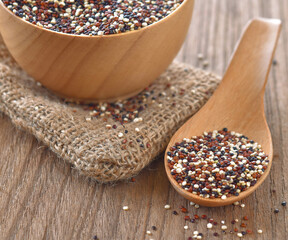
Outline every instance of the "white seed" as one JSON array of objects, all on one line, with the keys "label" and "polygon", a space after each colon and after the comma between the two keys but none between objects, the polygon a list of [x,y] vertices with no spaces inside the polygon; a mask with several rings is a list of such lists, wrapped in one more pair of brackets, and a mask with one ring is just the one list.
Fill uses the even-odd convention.
[{"label": "white seed", "polygon": [[239,202],[237,201],[238,202],[235,202],[232,204],[236,206],[239,205]]},{"label": "white seed", "polygon": [[245,207],[245,204],[242,204],[240,205],[242,209],[243,208]]},{"label": "white seed", "polygon": [[262,234],[264,232],[260,229],[259,229],[256,231],[260,234]]},{"label": "white seed", "polygon": [[146,231],[147,236],[148,235],[151,235],[152,234],[151,231],[147,230],[149,231]]},{"label": "white seed", "polygon": [[202,53],[198,53],[197,56],[198,59],[201,60],[204,58],[203,54]]},{"label": "white seed", "polygon": [[226,227],[228,226],[225,225],[221,226],[222,231],[223,230],[226,230],[228,228]]},{"label": "white seed", "polygon": [[220,198],[224,200],[227,198],[226,195],[224,195]]},{"label": "white seed", "polygon": [[193,234],[194,235],[198,235],[200,233],[198,231],[194,231]]},{"label": "white seed", "polygon": [[170,209],[171,207],[171,206],[167,204],[167,205],[164,206],[165,209]]},{"label": "white seed", "polygon": [[191,205],[189,206],[194,206],[196,204],[193,202],[188,203]]},{"label": "white seed", "polygon": [[123,210],[125,211],[129,210],[129,207],[127,206],[123,206]]},{"label": "white seed", "polygon": [[125,135],[121,132],[119,134],[118,132],[118,137],[121,138]]},{"label": "white seed", "polygon": [[208,181],[213,182],[213,178],[211,176],[210,178],[209,176]]},{"label": "white seed", "polygon": [[196,210],[197,209],[200,207],[197,203],[195,206]]},{"label": "white seed", "polygon": [[237,236],[240,238],[244,237],[243,236],[243,234],[241,233],[237,233]]},{"label": "white seed", "polygon": [[186,230],[189,228],[186,224],[184,227],[185,231]]},{"label": "white seed", "polygon": [[210,229],[214,226],[213,225],[212,223],[208,223],[207,226],[208,229]]},{"label": "white seed", "polygon": [[210,63],[206,60],[204,61],[203,62],[203,67],[207,67],[209,64]]},{"label": "white seed", "polygon": [[137,132],[140,132],[140,129],[139,128],[135,128],[136,133]]}]

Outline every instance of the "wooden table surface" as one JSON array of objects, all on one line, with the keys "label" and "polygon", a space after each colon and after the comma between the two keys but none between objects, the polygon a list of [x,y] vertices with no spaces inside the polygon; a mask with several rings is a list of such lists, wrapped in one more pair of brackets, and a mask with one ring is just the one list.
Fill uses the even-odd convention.
[{"label": "wooden table surface", "polygon": [[[241,31],[249,19],[258,16],[279,18],[283,20],[283,28],[275,58],[278,62],[272,68],[267,87],[265,99],[267,120],[272,133],[274,148],[274,159],[270,175],[263,185],[253,194],[243,201],[246,206],[242,208],[238,206],[230,206],[218,208],[201,207],[196,210],[171,187],[165,175],[162,156],[138,175],[135,182],[123,182],[110,185],[100,185],[82,176],[48,150],[32,136],[15,128],[6,116],[0,117],[0,239],[92,239],[96,234],[100,240],[143,239],[168,239],[176,240],[188,239],[195,230],[204,233],[204,239],[238,239],[237,235],[229,233],[235,226],[239,227],[244,215],[249,216],[248,227],[255,232],[244,239],[284,240],[288,238],[288,207],[281,206],[281,202],[288,199],[288,107],[288,83],[287,79],[288,67],[288,0],[196,0],[193,18],[188,37],[176,59],[203,68],[203,61],[197,60],[197,54],[202,53],[209,63],[207,69],[222,75]],[[181,205],[188,207],[189,216],[205,214],[220,223],[208,231],[206,227],[207,220],[202,220],[195,223],[187,223],[190,229],[184,230],[184,214],[179,211]],[[226,220],[228,228],[227,233],[221,233],[220,220]],[[164,210],[164,204],[171,204],[171,210]],[[130,207],[129,211],[122,211],[124,204]],[[231,221],[236,218],[240,220],[233,226]],[[145,233],[150,229],[153,233],[150,237]],[[263,229],[263,234],[254,233],[259,229]],[[279,208],[280,212],[275,215],[274,208]],[[173,215],[172,210],[178,211],[180,215]],[[214,237],[213,232],[218,232],[220,236]],[[152,225],[157,227],[156,231],[151,230]]]}]

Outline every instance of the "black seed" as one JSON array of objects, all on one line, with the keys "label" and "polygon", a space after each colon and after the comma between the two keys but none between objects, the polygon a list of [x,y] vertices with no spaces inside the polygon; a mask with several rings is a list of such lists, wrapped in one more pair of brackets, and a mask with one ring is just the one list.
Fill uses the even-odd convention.
[{"label": "black seed", "polygon": [[274,212],[275,213],[279,213],[279,209],[275,209]]}]

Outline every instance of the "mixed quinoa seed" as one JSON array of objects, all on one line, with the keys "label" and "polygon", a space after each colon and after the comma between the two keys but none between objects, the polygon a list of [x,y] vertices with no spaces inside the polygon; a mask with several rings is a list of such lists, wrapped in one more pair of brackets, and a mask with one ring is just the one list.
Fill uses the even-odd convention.
[{"label": "mixed quinoa seed", "polygon": [[181,142],[175,144],[167,153],[168,165],[171,171],[173,177],[183,189],[187,191],[205,198],[218,198],[225,199],[231,196],[237,196],[242,192],[255,185],[258,180],[263,174],[267,168],[269,163],[268,157],[263,151],[260,145],[252,140],[241,134],[230,131],[225,127],[222,131],[205,132],[200,136],[195,136],[190,139],[186,138]]},{"label": "mixed quinoa seed", "polygon": [[122,33],[139,29],[152,24],[167,16],[175,10],[185,0],[46,0],[42,1],[38,0],[4,0],[4,5],[16,15],[24,20],[36,25],[53,31],[78,35],[90,35],[90,36]]}]

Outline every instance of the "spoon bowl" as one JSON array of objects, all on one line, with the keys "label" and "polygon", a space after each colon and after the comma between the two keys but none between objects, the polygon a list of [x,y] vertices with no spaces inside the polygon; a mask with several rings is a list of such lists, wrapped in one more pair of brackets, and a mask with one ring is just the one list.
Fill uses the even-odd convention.
[{"label": "spoon bowl", "polygon": [[[228,205],[240,200],[246,197],[256,190],[263,182],[268,175],[272,164],[273,152],[272,140],[269,128],[266,121],[264,110],[264,97],[265,87],[271,65],[273,55],[275,50],[281,27],[281,20],[257,18],[252,20],[248,25],[241,38],[231,60],[228,68],[223,78],[221,83],[213,95],[203,107],[174,134],[169,143],[165,153],[165,168],[169,180],[176,191],[189,200],[200,205],[212,207]],[[174,179],[171,174],[168,166],[167,153],[172,146],[177,142],[181,142],[184,138],[201,135],[206,132],[225,128],[243,134],[261,145],[264,152],[268,155],[269,163],[267,168],[255,185],[240,193],[239,196],[232,196],[225,199],[216,198],[212,199],[202,197],[184,190]]]}]

